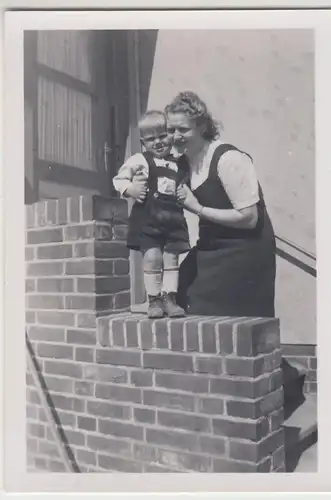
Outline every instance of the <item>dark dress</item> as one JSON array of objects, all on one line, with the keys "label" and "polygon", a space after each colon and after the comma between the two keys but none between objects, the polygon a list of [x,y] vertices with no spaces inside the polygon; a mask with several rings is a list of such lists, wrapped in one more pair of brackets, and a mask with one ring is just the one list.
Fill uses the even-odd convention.
[{"label": "dark dress", "polygon": [[143,153],[149,167],[148,188],[148,192],[144,203],[139,203],[135,202],[132,208],[129,220],[128,228],[127,245],[130,249],[137,250],[144,252],[150,248],[158,247],[165,251],[176,254],[185,253],[190,249],[189,234],[186,220],[184,214],[183,207],[179,204],[175,195],[166,194],[158,192],[158,177],[165,177],[174,181],[176,186],[183,182],[188,182],[189,174],[189,166],[185,157],[181,157],[176,162],[173,157],[169,155],[169,161],[176,163],[178,168],[177,172],[169,168],[162,166],[157,166],[153,157],[149,152]]},{"label": "dark dress", "polygon": [[[258,220],[255,229],[243,229],[231,228],[202,219],[199,222],[199,238],[196,246],[189,253],[182,263],[180,270],[178,298],[178,302],[186,309],[189,314],[200,315],[264,317],[273,317],[275,313],[274,308],[275,280],[275,240],[273,228],[266,208],[261,188],[259,185]],[[223,144],[216,148],[211,161],[208,177],[204,183],[195,190],[194,194],[202,206],[211,207],[218,209],[232,209],[233,207],[219,178],[217,168],[220,157],[227,151],[238,149],[231,145]]]}]

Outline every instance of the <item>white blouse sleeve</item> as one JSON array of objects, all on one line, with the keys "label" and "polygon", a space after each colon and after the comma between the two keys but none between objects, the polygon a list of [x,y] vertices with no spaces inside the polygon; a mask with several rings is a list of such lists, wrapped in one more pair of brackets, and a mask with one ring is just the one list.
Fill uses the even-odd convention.
[{"label": "white blouse sleeve", "polygon": [[144,171],[146,177],[148,177],[148,164],[145,158],[141,153],[137,153],[127,159],[125,163],[121,166],[117,174],[113,179],[113,184],[116,190],[122,195],[125,191],[131,184],[134,176],[139,168],[143,168],[143,173]]},{"label": "white blouse sleeve", "polygon": [[218,174],[224,188],[234,208],[238,210],[246,208],[256,204],[259,200],[259,189],[258,182],[254,166],[249,156],[238,151],[227,151],[220,159],[218,165]]}]

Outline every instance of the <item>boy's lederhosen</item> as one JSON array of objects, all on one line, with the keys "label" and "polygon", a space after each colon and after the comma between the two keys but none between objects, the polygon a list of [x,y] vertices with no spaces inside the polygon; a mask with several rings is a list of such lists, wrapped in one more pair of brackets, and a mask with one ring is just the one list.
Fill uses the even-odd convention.
[{"label": "boy's lederhosen", "polygon": [[182,206],[178,202],[176,195],[168,194],[164,194],[158,191],[158,177],[167,178],[175,181],[176,187],[183,182],[188,182],[188,165],[185,158],[181,157],[176,163],[178,168],[177,172],[165,166],[157,166],[153,157],[149,152],[143,153],[149,167],[148,188],[148,192],[145,201],[141,203],[134,202],[130,216],[127,241],[127,245],[130,249],[144,251],[150,248],[159,247],[164,251],[178,254],[187,252],[190,248],[188,229]]}]

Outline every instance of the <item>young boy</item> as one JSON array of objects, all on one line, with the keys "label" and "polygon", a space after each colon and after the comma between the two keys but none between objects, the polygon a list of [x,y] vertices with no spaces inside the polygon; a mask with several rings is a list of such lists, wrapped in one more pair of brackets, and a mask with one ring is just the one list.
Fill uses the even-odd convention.
[{"label": "young boy", "polygon": [[149,301],[148,318],[159,318],[164,316],[175,317],[185,316],[185,312],[176,302],[176,295],[178,286],[179,254],[185,253],[190,249],[188,229],[182,206],[178,201],[176,194],[177,187],[188,180],[188,169],[183,156],[177,160],[171,155],[172,143],[172,138],[167,132],[165,114],[159,111],[148,111],[139,122],[141,142],[146,152],[135,154],[126,161],[113,180],[114,188],[124,196],[133,198],[135,202],[130,215],[127,242],[127,246],[132,249],[141,251],[143,255],[144,271],[144,282]]}]

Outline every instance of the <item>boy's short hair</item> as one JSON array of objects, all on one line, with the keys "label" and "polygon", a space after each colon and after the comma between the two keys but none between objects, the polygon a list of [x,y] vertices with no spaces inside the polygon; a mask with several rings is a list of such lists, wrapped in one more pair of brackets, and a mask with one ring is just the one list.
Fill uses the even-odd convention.
[{"label": "boy's short hair", "polygon": [[164,112],[163,111],[155,110],[149,110],[141,117],[138,123],[138,126],[141,134],[144,129],[147,129],[151,127],[151,122],[153,127],[157,126],[158,125],[162,125],[166,123],[166,116]]}]

